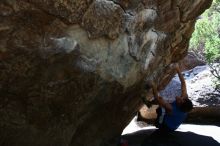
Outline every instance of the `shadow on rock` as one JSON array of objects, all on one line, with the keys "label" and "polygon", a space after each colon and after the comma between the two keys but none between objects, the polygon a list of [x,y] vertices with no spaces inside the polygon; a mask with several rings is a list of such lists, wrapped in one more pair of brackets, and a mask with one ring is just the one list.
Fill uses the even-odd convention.
[{"label": "shadow on rock", "polygon": [[158,130],[153,129],[149,129],[147,130],[143,130],[130,134],[124,135],[123,134],[122,139],[127,141],[127,145],[130,146],[198,146],[220,146],[220,144],[215,140],[211,137],[207,136],[199,135],[192,132],[181,132],[177,131],[170,133],[163,133]]}]

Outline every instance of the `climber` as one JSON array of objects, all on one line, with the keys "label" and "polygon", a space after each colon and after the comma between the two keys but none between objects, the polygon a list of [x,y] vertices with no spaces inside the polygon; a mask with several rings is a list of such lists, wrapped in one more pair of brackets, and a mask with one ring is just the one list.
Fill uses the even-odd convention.
[{"label": "climber", "polygon": [[166,102],[162,97],[158,95],[157,87],[154,82],[147,85],[153,89],[154,100],[152,101],[150,101],[144,100],[144,102],[148,107],[152,105],[150,104],[154,104],[156,103],[160,106],[156,109],[157,115],[155,126],[160,129],[159,130],[163,131],[168,132],[176,130],[185,119],[186,119],[187,113],[191,111],[193,107],[191,100],[189,100],[187,93],[186,84],[183,76],[181,73],[178,65],[175,65],[175,68],[178,74],[178,76],[181,82],[181,96],[177,96],[173,102],[171,103]]}]

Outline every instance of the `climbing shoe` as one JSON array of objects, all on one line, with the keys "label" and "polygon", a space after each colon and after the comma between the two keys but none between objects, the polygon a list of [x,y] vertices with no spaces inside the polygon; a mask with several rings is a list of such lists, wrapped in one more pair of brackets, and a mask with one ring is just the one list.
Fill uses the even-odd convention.
[{"label": "climbing shoe", "polygon": [[141,98],[143,103],[149,108],[151,108],[152,104],[150,100],[149,102],[145,97],[146,96],[142,96]]}]

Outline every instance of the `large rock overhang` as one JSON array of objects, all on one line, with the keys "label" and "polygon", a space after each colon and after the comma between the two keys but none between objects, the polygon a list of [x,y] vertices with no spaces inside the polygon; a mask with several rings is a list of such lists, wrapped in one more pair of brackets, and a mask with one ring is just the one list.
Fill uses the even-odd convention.
[{"label": "large rock overhang", "polygon": [[194,29],[194,25],[198,16],[211,5],[211,0],[199,0],[195,1],[183,0],[129,0],[50,0],[1,0],[0,5],[0,116],[0,145],[33,146],[46,146],[51,145],[56,146],[76,146],[81,145],[100,146],[115,145],[117,137],[141,105],[140,98],[144,81],[149,80],[154,80],[162,87],[166,84],[170,77],[169,65],[182,59],[187,53],[189,40]]}]

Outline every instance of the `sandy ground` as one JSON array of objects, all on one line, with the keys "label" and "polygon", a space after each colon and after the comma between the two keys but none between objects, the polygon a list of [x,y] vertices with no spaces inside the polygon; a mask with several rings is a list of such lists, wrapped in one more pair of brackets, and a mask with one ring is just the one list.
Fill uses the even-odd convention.
[{"label": "sandy ground", "polygon": [[149,126],[145,123],[141,122],[136,122],[136,116],[124,130],[122,134],[122,140],[123,146],[220,146],[220,127],[209,125],[199,125],[187,124],[183,124],[174,132],[169,134],[159,133],[158,134],[157,128],[153,126]]}]

